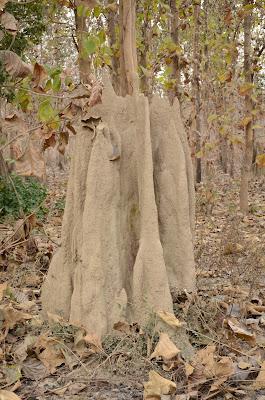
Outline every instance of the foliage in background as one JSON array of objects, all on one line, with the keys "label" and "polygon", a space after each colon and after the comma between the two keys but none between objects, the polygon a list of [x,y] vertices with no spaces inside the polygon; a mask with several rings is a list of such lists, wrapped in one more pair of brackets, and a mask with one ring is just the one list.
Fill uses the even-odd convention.
[{"label": "foliage in background", "polygon": [[[8,2],[5,7],[5,12],[8,13],[16,19],[18,28],[17,32],[10,32],[6,30],[4,25],[0,23],[0,50],[11,50],[22,57],[25,51],[40,43],[42,36],[46,29],[46,25],[44,20],[45,16],[45,0],[39,0],[21,4],[19,3]],[[9,79],[8,75],[0,64],[0,96],[6,98],[10,101],[13,97],[13,93],[12,89],[5,88],[8,84]]]},{"label": "foliage in background", "polygon": [[10,179],[4,177],[0,177],[0,218],[11,216],[15,218],[21,217],[21,208],[25,214],[29,214],[34,211],[39,207],[38,211],[35,213],[41,218],[45,212],[45,208],[41,204],[45,199],[47,195],[47,188],[32,177],[24,178],[20,177],[16,175],[12,175],[13,186]]}]

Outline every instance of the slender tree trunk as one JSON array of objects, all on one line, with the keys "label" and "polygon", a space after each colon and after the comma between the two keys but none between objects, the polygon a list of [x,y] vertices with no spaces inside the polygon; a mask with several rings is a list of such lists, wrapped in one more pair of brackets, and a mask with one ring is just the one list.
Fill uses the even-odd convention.
[{"label": "slender tree trunk", "polygon": [[136,17],[136,0],[121,0],[119,6],[120,10],[120,41],[121,39],[120,48],[120,92],[123,97],[127,94],[132,94],[137,85],[137,64],[136,41],[136,23],[135,25]]},{"label": "slender tree trunk", "polygon": [[[107,17],[108,35],[110,48],[111,48],[113,52],[111,60],[112,60],[112,69],[111,73],[112,83],[114,89],[117,94],[119,93],[119,58],[117,54],[117,50],[115,50],[117,47],[117,38],[116,31],[117,17],[117,13],[114,11],[110,10],[108,15]],[[110,0],[109,1],[110,4],[114,1]]]},{"label": "slender tree trunk", "polygon": [[149,8],[150,3],[146,5],[143,10],[144,14],[144,20],[142,24],[141,29],[143,47],[140,52],[139,58],[141,67],[143,67],[143,70],[140,76],[140,87],[145,96],[149,97],[151,95],[150,80],[150,76],[148,76],[148,70],[147,72],[148,64],[147,55],[151,45],[150,31]]},{"label": "slender tree trunk", "polygon": [[[179,57],[177,54],[173,57],[171,66],[172,68],[172,72],[171,77],[174,83],[172,89],[169,90],[169,99],[170,103],[173,103],[175,97],[179,98],[180,70],[179,61]],[[178,47],[179,45],[179,11],[176,5],[176,0],[170,0],[170,8],[171,12],[170,23],[170,31],[172,40]]]},{"label": "slender tree trunk", "polygon": [[[196,153],[201,150],[201,96],[200,77],[200,73],[199,69],[200,65],[199,59],[200,59],[199,25],[200,9],[200,5],[196,4],[194,7],[194,32],[193,55],[193,87],[195,107],[195,127]],[[195,172],[196,183],[200,183],[202,179],[201,158],[196,158],[195,164],[195,168],[196,174]]]},{"label": "slender tree trunk", "polygon": [[84,42],[84,38],[85,38],[87,34],[86,21],[86,17],[77,15],[77,10],[75,10],[75,17],[76,33],[78,48],[78,61],[79,67],[80,81],[83,83],[90,83],[91,65],[91,58],[89,57],[85,57],[84,54],[83,48]]},{"label": "slender tree trunk", "polygon": [[[248,197],[249,186],[249,182],[251,178],[251,171],[253,151],[253,125],[252,120],[248,122],[245,128],[245,146],[242,164],[241,173],[240,198],[240,209],[242,213],[247,214],[249,210]],[[252,84],[253,80],[252,72],[251,67],[251,41],[252,19],[252,13],[248,13],[244,19],[244,68],[245,84]],[[250,115],[253,108],[253,104],[251,98],[252,90],[249,90],[245,96],[245,110],[246,116]],[[252,4],[252,1],[244,0],[244,6]]]}]

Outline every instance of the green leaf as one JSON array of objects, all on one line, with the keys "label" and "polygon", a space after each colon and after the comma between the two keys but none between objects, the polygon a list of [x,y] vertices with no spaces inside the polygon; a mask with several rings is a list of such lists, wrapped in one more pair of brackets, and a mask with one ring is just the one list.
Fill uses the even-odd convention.
[{"label": "green leaf", "polygon": [[52,87],[55,92],[59,92],[59,91],[61,87],[61,79],[59,75],[56,75],[53,80],[52,85]]},{"label": "green leaf", "polygon": [[86,57],[96,52],[97,46],[96,39],[90,35],[83,40],[83,52],[84,57]]},{"label": "green leaf", "polygon": [[51,121],[55,116],[55,112],[51,104],[49,99],[46,99],[39,105],[38,114],[40,121],[45,123]]}]

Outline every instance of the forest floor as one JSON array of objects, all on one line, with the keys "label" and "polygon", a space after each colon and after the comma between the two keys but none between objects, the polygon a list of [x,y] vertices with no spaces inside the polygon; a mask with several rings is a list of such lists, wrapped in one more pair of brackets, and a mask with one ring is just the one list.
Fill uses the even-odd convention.
[{"label": "forest floor", "polygon": [[[194,356],[189,360],[185,360],[179,355],[169,360],[162,351],[159,357],[150,357],[158,342],[158,335],[152,329],[152,323],[143,330],[135,325],[120,324],[116,333],[105,338],[101,346],[95,338],[88,338],[80,328],[69,325],[57,316],[51,315],[49,325],[41,319],[40,289],[53,253],[60,244],[61,227],[66,189],[67,173],[58,171],[48,175],[49,194],[45,204],[49,211],[44,222],[35,226],[29,237],[18,245],[11,237],[18,225],[6,222],[0,226],[1,254],[0,263],[0,337],[2,345],[0,349],[0,390],[15,391],[22,400],[45,399],[72,399],[125,400],[143,398],[143,383],[148,381],[148,373],[152,370],[175,383],[177,388],[172,399],[176,400],[201,399],[265,399],[265,189],[264,178],[258,179],[251,184],[251,212],[248,217],[243,217],[238,210],[238,181],[232,181],[226,176],[200,187],[197,192],[196,241],[195,248],[197,272],[197,294],[184,293],[174,297],[175,316],[185,322],[188,335],[194,350]],[[155,383],[150,379],[149,393],[155,394]],[[171,396],[161,396],[163,400],[170,400]]]}]

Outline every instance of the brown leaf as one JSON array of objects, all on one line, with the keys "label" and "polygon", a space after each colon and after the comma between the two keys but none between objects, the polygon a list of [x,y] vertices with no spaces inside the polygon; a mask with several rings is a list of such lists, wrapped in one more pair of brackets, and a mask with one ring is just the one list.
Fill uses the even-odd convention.
[{"label": "brown leaf", "polygon": [[144,400],[148,400],[160,399],[162,395],[169,395],[173,394],[176,390],[176,384],[173,382],[164,378],[154,371],[150,371],[149,374],[149,381],[144,383]]},{"label": "brown leaf", "polygon": [[226,320],[228,325],[234,333],[242,339],[246,341],[250,341],[251,342],[255,341],[255,335],[251,332],[245,328],[238,325],[230,320]]},{"label": "brown leaf", "polygon": [[171,360],[177,356],[180,352],[180,351],[171,340],[167,334],[165,333],[161,333],[160,336],[159,341],[154,351],[151,355],[150,359],[162,357],[163,361],[167,361]]},{"label": "brown leaf", "polygon": [[196,355],[195,362],[195,366],[199,365],[203,367],[203,374],[204,374],[206,378],[211,378],[216,375],[214,371],[215,367],[215,362],[214,355],[216,348],[214,345],[210,345],[198,351]]},{"label": "brown leaf", "polygon": [[6,290],[7,290],[8,286],[8,282],[3,282],[5,283],[0,284],[0,301],[4,298]]},{"label": "brown leaf", "polygon": [[13,35],[16,35],[18,29],[17,26],[17,21],[15,17],[11,14],[7,12],[5,12],[0,15],[0,24],[4,27],[7,32]]},{"label": "brown leaf", "polygon": [[177,319],[174,314],[164,311],[159,311],[157,314],[163,321],[172,327],[178,327],[176,328],[183,327],[185,324],[185,322],[182,322]]},{"label": "brown leaf", "polygon": [[24,62],[22,60],[17,54],[11,51],[7,50],[0,50],[0,60],[2,61],[4,66],[6,70],[12,77],[16,78],[18,77],[23,78],[31,74],[33,70],[32,65]]},{"label": "brown leaf", "polygon": [[3,10],[8,0],[0,0],[0,10]]},{"label": "brown leaf", "polygon": [[44,365],[50,373],[54,373],[55,372],[57,367],[65,363],[65,358],[61,350],[61,346],[59,342],[51,337],[45,336],[44,335],[39,337],[37,341],[35,346],[37,355],[39,359]]},{"label": "brown leaf", "polygon": [[221,357],[220,361],[219,361],[216,363],[215,364],[214,370],[215,376],[219,377],[221,378],[226,377],[226,379],[234,374],[235,370],[235,366],[231,358],[227,357]]},{"label": "brown leaf", "polygon": [[34,346],[37,339],[37,338],[38,337],[29,335],[24,338],[23,342],[18,344],[14,349],[14,356],[16,360],[20,363],[24,361],[27,357],[28,355],[28,351],[32,349]]},{"label": "brown leaf", "polygon": [[84,342],[86,343],[94,353],[101,353],[103,350],[100,338],[95,334],[87,334],[87,335],[83,337]]},{"label": "brown leaf", "polygon": [[113,329],[128,335],[131,333],[131,328],[128,322],[124,321],[120,321],[118,322],[113,325]]},{"label": "brown leaf", "polygon": [[261,364],[261,368],[259,373],[255,381],[252,386],[254,390],[260,390],[265,389],[265,361]]},{"label": "brown leaf", "polygon": [[0,390],[0,400],[21,400],[21,398],[14,393],[6,390]]},{"label": "brown leaf", "polygon": [[46,80],[47,76],[47,74],[43,66],[39,64],[36,62],[34,66],[33,73],[33,79],[32,77],[33,88],[44,88],[44,81]]},{"label": "brown leaf", "polygon": [[23,362],[22,367],[23,376],[29,379],[38,381],[39,380],[43,379],[50,374],[50,373],[40,360],[36,360],[38,359],[32,357],[28,358]]},{"label": "brown leaf", "polygon": [[32,319],[32,315],[28,314],[29,313],[24,313],[13,308],[12,306],[8,305],[3,305],[5,306],[0,306],[0,312],[1,318],[3,322],[3,326],[7,331],[10,329],[14,328],[17,324],[17,323]]},{"label": "brown leaf", "polygon": [[194,367],[188,363],[185,363],[185,372],[187,377],[189,377],[194,371]]}]

